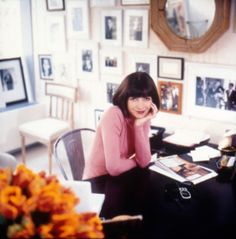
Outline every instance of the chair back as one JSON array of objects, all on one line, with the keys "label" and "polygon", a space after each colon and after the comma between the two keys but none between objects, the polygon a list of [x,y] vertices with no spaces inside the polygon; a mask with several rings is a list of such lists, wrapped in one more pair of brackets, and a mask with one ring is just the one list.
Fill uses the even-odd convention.
[{"label": "chair back", "polygon": [[63,134],[62,136],[58,138],[54,145],[54,152],[56,161],[65,179],[67,180],[71,179],[76,180],[82,180],[85,165],[85,161],[87,157],[90,152],[90,148],[95,135],[95,130],[88,128],[81,128],[79,129],[75,129]]},{"label": "chair back", "polygon": [[70,127],[74,129],[74,104],[77,100],[77,87],[62,84],[58,83],[46,82],[45,85],[45,94],[50,97],[49,110],[49,115],[50,117],[59,119],[64,121],[68,121],[70,123]]}]

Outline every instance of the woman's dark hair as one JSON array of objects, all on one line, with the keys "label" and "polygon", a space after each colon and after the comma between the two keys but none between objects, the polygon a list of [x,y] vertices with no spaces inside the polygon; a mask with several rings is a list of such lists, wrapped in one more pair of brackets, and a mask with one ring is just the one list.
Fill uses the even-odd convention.
[{"label": "woman's dark hair", "polygon": [[159,110],[160,106],[160,101],[155,83],[154,82],[150,75],[145,72],[135,72],[126,76],[117,89],[113,97],[113,104],[119,107],[123,113],[125,117],[129,117],[129,113],[127,107],[127,101],[129,97],[151,97],[153,102]]}]

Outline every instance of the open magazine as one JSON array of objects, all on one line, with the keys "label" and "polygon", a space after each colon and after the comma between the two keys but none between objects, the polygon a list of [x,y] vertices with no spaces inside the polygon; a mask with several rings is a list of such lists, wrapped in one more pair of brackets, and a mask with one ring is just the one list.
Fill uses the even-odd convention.
[{"label": "open magazine", "polygon": [[172,155],[170,156],[157,158],[154,162],[155,163],[148,168],[152,170],[167,176],[176,180],[180,182],[189,181],[190,181],[195,184],[196,184],[209,179],[218,175],[215,171],[195,163],[192,163],[184,159],[177,155]]}]

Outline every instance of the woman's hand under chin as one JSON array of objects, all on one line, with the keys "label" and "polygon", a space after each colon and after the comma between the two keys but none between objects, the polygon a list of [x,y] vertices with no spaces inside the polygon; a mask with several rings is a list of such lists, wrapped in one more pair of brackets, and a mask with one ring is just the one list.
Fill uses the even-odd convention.
[{"label": "woman's hand under chin", "polygon": [[156,117],[156,116],[158,112],[158,110],[155,104],[153,103],[152,102],[150,110],[147,115],[142,118],[135,119],[134,125],[137,126],[143,125],[146,122]]}]

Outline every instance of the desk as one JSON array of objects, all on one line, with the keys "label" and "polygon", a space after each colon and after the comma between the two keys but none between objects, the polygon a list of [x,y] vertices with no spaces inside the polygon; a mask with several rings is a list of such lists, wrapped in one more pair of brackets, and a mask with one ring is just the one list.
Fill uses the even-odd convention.
[{"label": "desk", "polygon": [[[236,235],[236,188],[234,182],[228,183],[223,183],[219,182],[217,177],[198,184],[194,186],[194,194],[192,199],[187,203],[183,203],[179,205],[172,201],[166,201],[164,191],[166,185],[174,180],[148,169],[143,169],[135,168],[117,177],[107,176],[101,176],[89,180],[92,185],[92,191],[98,193],[105,193],[105,199],[100,216],[106,218],[110,218],[120,214],[127,214],[132,215],[143,214],[143,225],[141,233],[131,238],[167,238],[219,238],[234,238]],[[215,160],[212,159],[210,162],[202,164],[210,168],[215,169]],[[233,233],[233,236],[229,237],[229,232]]]}]

